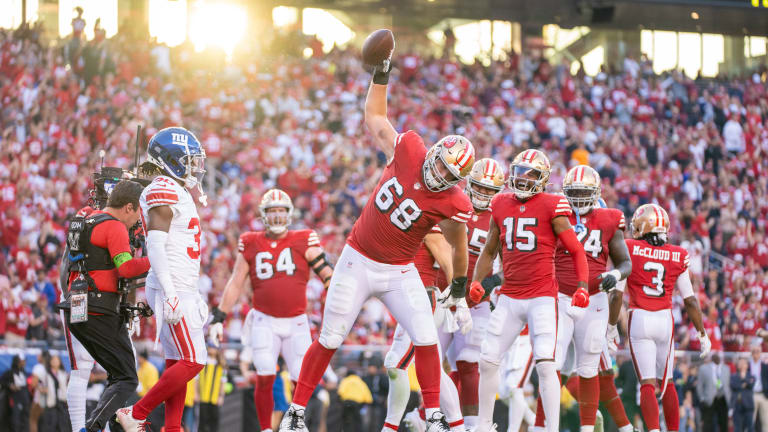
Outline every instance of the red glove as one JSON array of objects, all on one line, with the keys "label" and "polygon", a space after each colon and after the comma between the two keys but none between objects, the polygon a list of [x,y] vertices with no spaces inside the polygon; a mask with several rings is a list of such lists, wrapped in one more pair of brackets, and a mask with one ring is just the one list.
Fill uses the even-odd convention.
[{"label": "red glove", "polygon": [[473,281],[470,286],[469,295],[470,300],[474,303],[479,303],[482,299],[485,293],[484,289],[479,281]]},{"label": "red glove", "polygon": [[572,297],[571,305],[575,307],[585,308],[589,306],[589,299],[590,297],[588,292],[585,288],[581,287],[575,291]]}]

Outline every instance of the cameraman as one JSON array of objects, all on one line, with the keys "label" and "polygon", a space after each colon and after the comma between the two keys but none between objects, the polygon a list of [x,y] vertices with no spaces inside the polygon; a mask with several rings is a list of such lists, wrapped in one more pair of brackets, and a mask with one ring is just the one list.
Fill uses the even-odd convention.
[{"label": "cameraman", "polygon": [[86,423],[86,431],[100,431],[104,429],[109,419],[135,391],[138,383],[134,354],[125,321],[119,311],[120,296],[118,292],[118,279],[135,277],[147,272],[150,266],[147,258],[134,258],[130,255],[129,230],[140,218],[139,200],[143,187],[134,181],[124,180],[115,185],[104,209],[94,211],[85,217],[76,217],[70,222],[68,236],[70,258],[68,299],[70,307],[64,309],[65,320],[70,331],[92,356],[109,374],[107,386],[97,406]]}]

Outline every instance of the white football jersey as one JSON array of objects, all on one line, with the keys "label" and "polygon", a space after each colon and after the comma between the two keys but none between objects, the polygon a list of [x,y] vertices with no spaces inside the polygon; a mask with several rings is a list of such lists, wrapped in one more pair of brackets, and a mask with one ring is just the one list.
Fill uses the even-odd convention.
[{"label": "white football jersey", "polygon": [[[140,199],[142,221],[146,231],[149,209],[158,206],[167,205],[172,209],[173,215],[165,247],[170,272],[174,287],[178,291],[197,293],[201,258],[201,226],[195,202],[191,194],[171,177],[163,176],[158,176],[144,190]],[[158,290],[162,289],[158,280],[151,267],[146,280],[146,288]]]}]

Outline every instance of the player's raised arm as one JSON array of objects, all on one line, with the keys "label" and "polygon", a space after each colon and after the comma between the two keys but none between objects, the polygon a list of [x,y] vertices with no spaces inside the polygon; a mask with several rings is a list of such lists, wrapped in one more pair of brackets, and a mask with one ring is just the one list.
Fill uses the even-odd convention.
[{"label": "player's raised arm", "polygon": [[425,236],[424,241],[427,248],[432,255],[439,266],[444,273],[447,280],[453,280],[453,263],[451,253],[452,247],[446,240],[442,233],[432,232]]},{"label": "player's raised arm", "polygon": [[323,249],[319,246],[310,246],[305,253],[305,257],[308,263],[315,273],[323,282],[325,288],[328,289],[333,273],[333,268],[329,262]]},{"label": "player's raised arm", "polygon": [[376,72],[374,75],[374,79],[369,88],[365,104],[365,123],[372,135],[375,143],[386,155],[388,160],[392,158],[394,154],[395,141],[397,133],[387,116],[387,84],[377,84],[377,75],[385,74],[388,78],[388,73]]},{"label": "player's raised arm", "polygon": [[182,312],[179,306],[179,300],[171,276],[169,263],[166,251],[166,245],[173,215],[171,207],[167,205],[152,206],[148,211],[147,238],[147,254],[151,267],[157,278],[164,292],[163,315],[165,321],[174,325],[182,319]]}]

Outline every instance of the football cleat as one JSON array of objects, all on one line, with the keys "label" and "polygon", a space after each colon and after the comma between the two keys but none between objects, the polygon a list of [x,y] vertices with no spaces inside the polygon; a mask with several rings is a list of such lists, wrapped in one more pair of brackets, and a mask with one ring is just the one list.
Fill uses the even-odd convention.
[{"label": "football cleat", "polygon": [[122,427],[126,432],[144,432],[149,431],[149,423],[145,420],[138,420],[133,417],[133,406],[123,408],[119,409],[116,413],[117,421]]},{"label": "football cleat", "polygon": [[304,409],[297,409],[292,406],[288,410],[283,417],[278,430],[279,432],[290,431],[309,432],[305,424],[304,415]]},{"label": "football cleat", "polygon": [[[269,231],[277,235],[282,234],[292,222],[292,215],[294,208],[290,196],[285,192],[279,189],[271,189],[265,193],[260,203],[259,208],[261,214],[262,222]],[[284,208],[286,212],[270,212],[267,210],[276,208]]]},{"label": "football cleat", "polygon": [[510,166],[508,181],[508,185],[514,192],[517,198],[522,199],[527,199],[534,195],[544,191],[549,179],[551,171],[551,166],[547,157],[543,152],[533,149],[529,149],[518,154],[513,161]]},{"label": "football cleat", "polygon": [[467,179],[468,180],[465,189],[465,194],[469,197],[473,207],[477,210],[487,210],[494,196],[503,189],[505,182],[505,177],[501,165],[496,161],[490,158],[484,158],[475,162]]},{"label": "football cleat", "polygon": [[[436,192],[446,190],[458,183],[469,174],[473,166],[475,159],[474,147],[468,139],[459,135],[450,135],[443,138],[431,147],[427,153],[422,167],[423,181],[429,191]],[[441,170],[438,165],[445,168]]]},{"label": "football cleat", "polygon": [[563,181],[563,192],[572,208],[581,215],[585,215],[590,212],[593,208],[599,206],[598,201],[601,195],[600,176],[594,169],[586,165],[579,165],[568,171]]},{"label": "football cleat", "polygon": [[450,427],[445,418],[444,414],[438,411],[433,414],[430,418],[426,420],[426,432],[450,432]]}]

